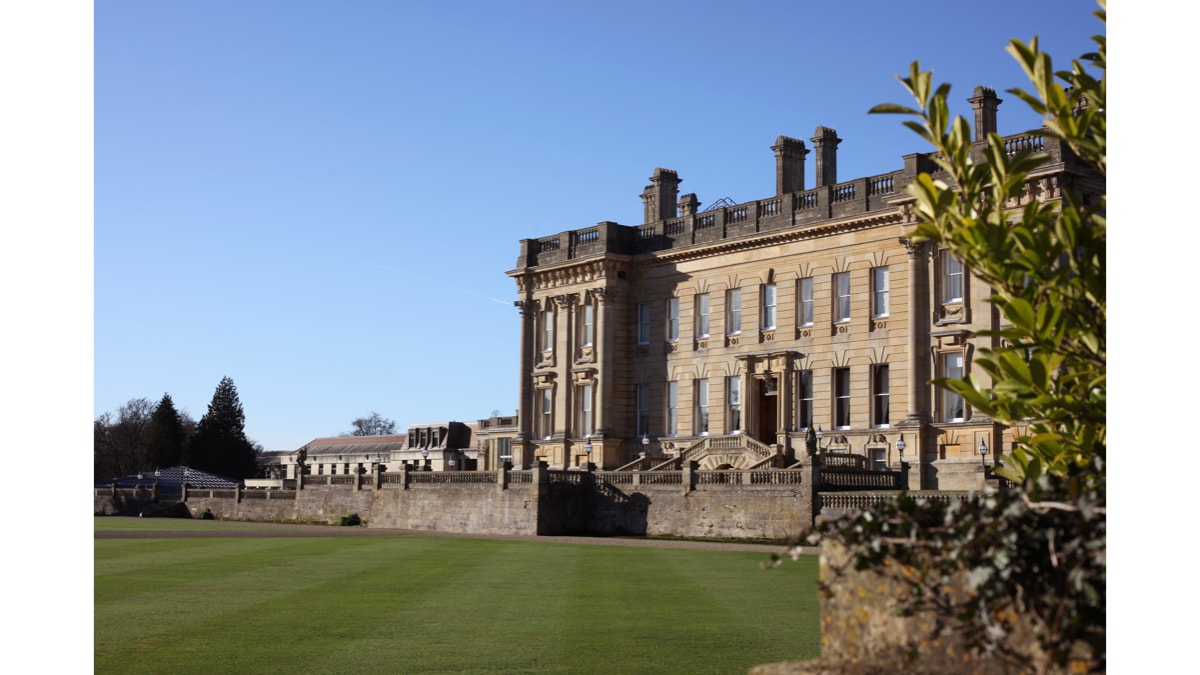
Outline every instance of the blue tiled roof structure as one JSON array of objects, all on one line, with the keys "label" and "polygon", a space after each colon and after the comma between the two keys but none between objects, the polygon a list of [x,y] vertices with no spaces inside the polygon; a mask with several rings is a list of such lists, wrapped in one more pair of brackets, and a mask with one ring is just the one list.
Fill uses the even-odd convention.
[{"label": "blue tiled roof structure", "polygon": [[99,481],[94,484],[94,488],[104,488],[116,483],[117,487],[131,489],[139,486],[150,490],[156,482],[164,489],[178,490],[183,482],[186,474],[186,482],[190,488],[233,489],[241,482],[193,468],[177,466],[159,470]]}]

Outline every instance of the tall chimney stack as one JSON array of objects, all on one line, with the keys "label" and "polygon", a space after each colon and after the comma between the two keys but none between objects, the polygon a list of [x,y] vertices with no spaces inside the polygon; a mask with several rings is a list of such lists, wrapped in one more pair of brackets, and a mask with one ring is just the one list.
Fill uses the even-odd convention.
[{"label": "tall chimney stack", "polygon": [[780,195],[803,191],[805,187],[804,165],[806,156],[809,152],[803,141],[781,135],[777,137],[775,145],[770,148],[775,153],[776,161],[776,195]]},{"label": "tall chimney stack", "polygon": [[837,184],[837,172],[836,167],[837,147],[843,139],[838,138],[836,130],[822,126],[818,126],[811,141],[816,152],[815,187],[823,187]]},{"label": "tall chimney stack", "polygon": [[978,142],[985,141],[988,135],[997,132],[997,108],[1003,101],[997,97],[993,89],[981,86],[976,86],[972,97],[966,100],[972,105],[974,112],[974,140]]},{"label": "tall chimney stack", "polygon": [[656,168],[651,178],[652,184],[646,187],[641,196],[644,203],[644,223],[651,223],[675,218],[679,191],[678,186],[682,182],[675,171],[662,168]]}]

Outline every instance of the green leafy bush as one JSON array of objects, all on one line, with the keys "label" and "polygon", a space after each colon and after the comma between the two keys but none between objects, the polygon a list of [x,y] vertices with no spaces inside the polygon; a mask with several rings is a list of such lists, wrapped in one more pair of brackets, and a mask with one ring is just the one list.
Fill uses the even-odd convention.
[{"label": "green leafy bush", "polygon": [[358,526],[362,524],[362,520],[358,514],[356,513],[350,515],[341,517],[340,522],[340,526]]},{"label": "green leafy bush", "polygon": [[215,516],[212,512],[210,508],[206,508],[200,515],[200,519],[207,520],[215,520]]},{"label": "green leafy bush", "polygon": [[[1106,668],[1106,188],[1106,37],[1094,36],[1098,51],[1080,57],[1100,74],[1096,77],[1076,59],[1070,70],[1056,71],[1034,38],[1028,45],[1014,39],[1008,48],[1030,77],[1034,91],[1009,90],[1046,119],[1040,134],[1061,140],[1090,172],[1081,182],[1092,192],[1086,199],[1076,185],[1064,184],[1061,200],[1042,200],[1026,187],[1029,174],[1048,159],[1043,153],[1009,153],[1001,136],[991,133],[983,144],[974,143],[967,120],[948,115],[949,84],[933,85],[932,74],[915,63],[902,83],[916,100],[916,108],[886,103],[871,111],[914,116],[904,124],[934,146],[931,156],[945,174],[922,174],[907,188],[919,225],[909,236],[949,250],[992,290],[989,300],[1004,317],[1004,329],[978,334],[996,338],[993,347],[981,348],[973,364],[993,380],[989,387],[974,378],[934,380],[935,385],[957,392],[979,412],[1000,423],[1027,427],[1000,471],[1015,487],[951,504],[907,496],[819,526],[814,537],[834,538],[846,547],[852,567],[885,575],[912,590],[901,602],[902,613],[933,617],[931,636],[959,635],[970,649],[1015,663],[1020,671],[1053,672],[1081,666],[1102,673]],[[1096,17],[1107,20],[1103,1]],[[1009,639],[1021,628],[1022,640]]]}]

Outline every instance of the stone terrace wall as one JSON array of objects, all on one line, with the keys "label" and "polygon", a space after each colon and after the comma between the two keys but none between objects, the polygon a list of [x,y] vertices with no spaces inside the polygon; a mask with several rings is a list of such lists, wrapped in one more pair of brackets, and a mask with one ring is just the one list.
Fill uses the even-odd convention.
[{"label": "stone terrace wall", "polygon": [[723,538],[786,539],[807,530],[812,525],[812,497],[806,486],[741,487],[737,486],[700,487],[685,494],[679,486],[656,486],[650,485],[625,495],[619,501],[599,493],[592,495],[588,512],[588,530],[598,534],[621,534]]},{"label": "stone terrace wall", "polygon": [[[811,483],[790,472],[787,484],[750,484],[754,481],[784,476],[784,472],[735,473],[722,478],[722,484],[708,484],[694,472],[652,472],[627,485],[609,484],[604,473],[572,472],[546,472],[543,468],[532,481],[503,485],[485,482],[415,482],[406,487],[393,483],[373,489],[369,483],[358,488],[352,485],[309,485],[298,491],[241,490],[237,500],[235,491],[189,490],[186,507],[196,517],[209,508],[218,519],[275,522],[303,522],[337,524],[343,516],[357,513],[369,526],[438,532],[520,535],[554,535],[588,533],[604,535],[647,535],[782,540],[801,533],[812,525],[813,505]],[[97,494],[98,514],[101,500],[109,496]]]},{"label": "stone terrace wall", "polygon": [[538,503],[537,490],[532,486],[513,486],[501,491],[496,485],[478,484],[446,484],[414,487],[408,490],[386,489],[376,492],[370,503],[368,526],[439,532],[499,534],[508,535],[537,535]]}]

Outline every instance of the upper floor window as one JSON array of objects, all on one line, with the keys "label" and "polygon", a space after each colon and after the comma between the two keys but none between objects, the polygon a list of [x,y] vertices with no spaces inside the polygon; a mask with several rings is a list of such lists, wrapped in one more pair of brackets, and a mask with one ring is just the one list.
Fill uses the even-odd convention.
[{"label": "upper floor window", "polygon": [[844,322],[850,320],[850,302],[851,298],[850,287],[850,276],[849,272],[842,272],[833,274],[834,298],[834,322]]},{"label": "upper floor window", "polygon": [[594,337],[595,306],[590,303],[583,305],[582,310],[579,340],[581,347],[589,347],[593,345]]},{"label": "upper floor window", "polygon": [[762,286],[761,299],[761,318],[762,316],[761,327],[764,329],[772,329],[776,328],[776,284],[766,284]]},{"label": "upper floor window", "polygon": [[963,301],[964,279],[964,273],[962,263],[947,250],[942,249],[940,253],[939,268],[940,266],[941,303],[959,302]]},{"label": "upper floor window", "polygon": [[877,364],[872,366],[872,399],[871,403],[872,425],[878,427],[889,427],[889,369],[887,364]]},{"label": "upper floor window", "polygon": [[696,296],[695,303],[695,333],[697,338],[704,338],[709,336],[710,322],[709,309],[710,311],[710,303],[709,294],[705,293]]},{"label": "upper floor window", "polygon": [[666,330],[667,340],[671,342],[677,341],[679,337],[679,298],[669,298],[666,302],[666,311],[667,323]]},{"label": "upper floor window", "polygon": [[727,290],[726,299],[726,334],[736,334],[741,332],[741,288]]},{"label": "upper floor window", "polygon": [[554,333],[555,313],[554,308],[550,301],[548,301],[542,314],[542,320],[541,343],[540,348],[542,352],[549,352],[553,351],[554,345]]},{"label": "upper floor window", "polygon": [[813,282],[812,278],[803,278],[798,281],[797,304],[797,325],[802,326],[808,326],[812,325],[814,321],[813,310]]},{"label": "upper floor window", "polygon": [[889,313],[889,269],[886,267],[876,267],[871,269],[872,301],[872,317],[886,317]]},{"label": "upper floor window", "polygon": [[639,303],[637,306],[637,340],[638,344],[649,344],[650,340],[650,305],[647,303]]}]

